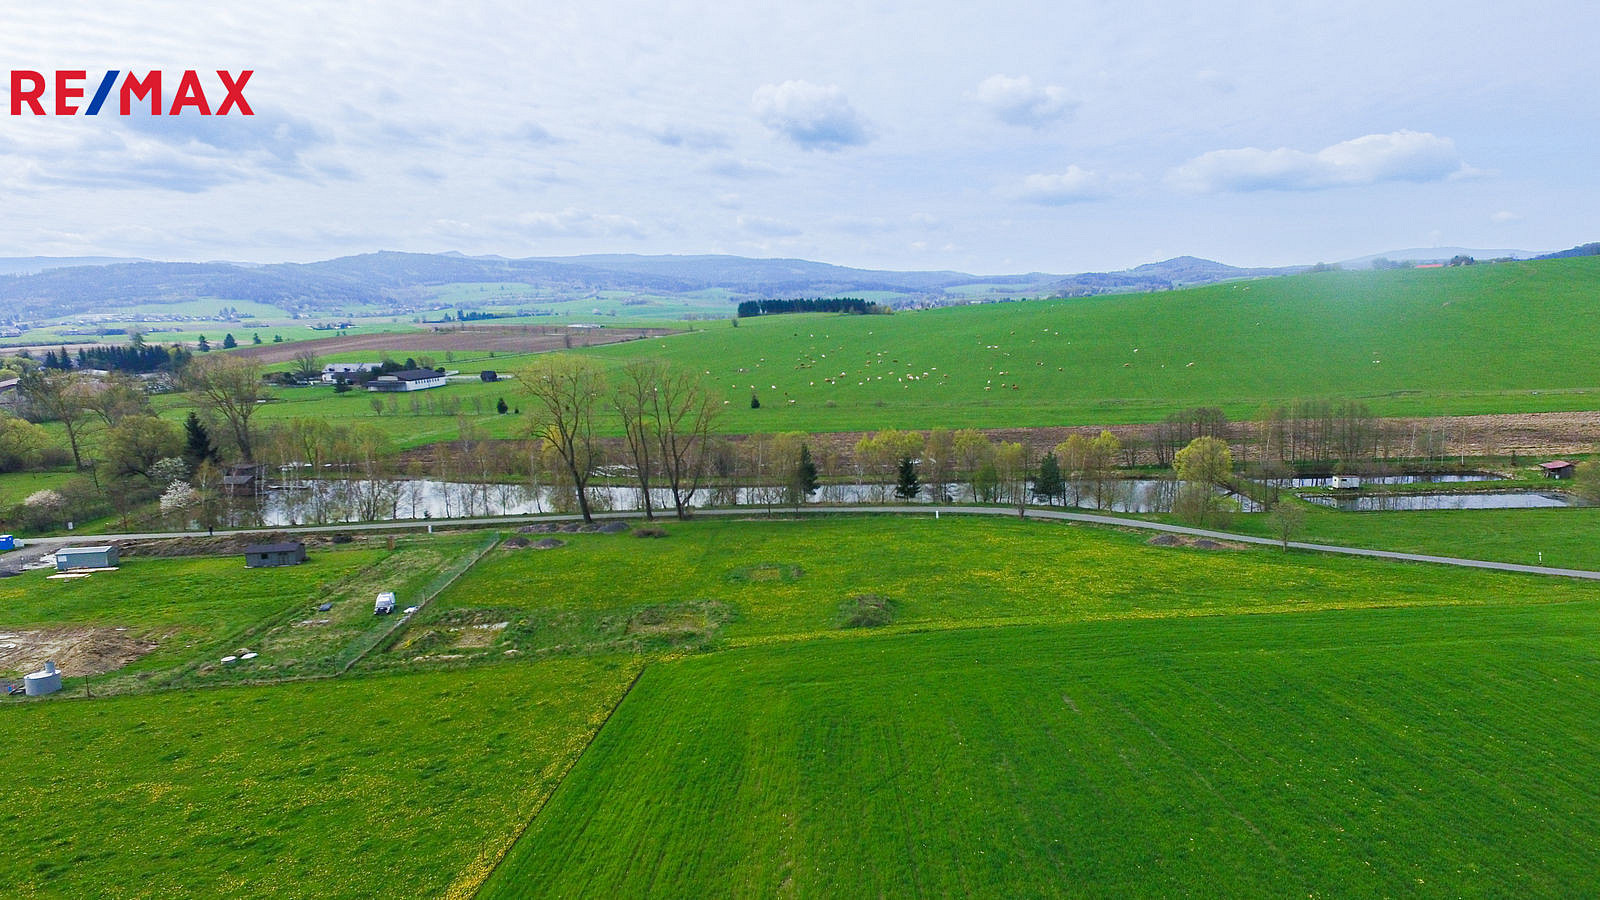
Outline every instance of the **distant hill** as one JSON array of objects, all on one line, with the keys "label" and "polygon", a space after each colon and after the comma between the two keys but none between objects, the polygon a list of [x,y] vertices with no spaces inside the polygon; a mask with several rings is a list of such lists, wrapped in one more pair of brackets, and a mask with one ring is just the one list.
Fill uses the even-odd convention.
[{"label": "distant hill", "polygon": [[1393,250],[1342,261],[1336,264],[1345,269],[1362,269],[1371,268],[1376,260],[1385,259],[1394,262],[1424,263],[1447,262],[1457,256],[1468,256],[1478,260],[1503,259],[1507,258],[1521,260],[1541,258],[1538,251],[1503,249],[1477,249],[1457,247],[1434,247]]},{"label": "distant hill", "polygon": [[1300,271],[1303,267],[1244,269],[1192,257],[1181,257],[1120,272],[1063,275],[1043,273],[980,275],[951,271],[902,271],[859,269],[799,259],[759,259],[722,255],[677,256],[607,255],[514,259],[444,254],[378,252],[303,264],[176,263],[116,260],[106,264],[38,258],[8,260],[11,268],[0,267],[0,304],[14,318],[42,319],[97,312],[137,304],[177,302],[206,298],[266,303],[308,315],[337,313],[358,307],[381,307],[401,312],[430,308],[442,286],[466,283],[529,284],[558,295],[579,296],[598,291],[631,291],[669,296],[718,289],[730,294],[729,312],[738,300],[759,297],[815,297],[867,292],[899,296],[873,299],[906,305],[939,305],[976,300],[1149,291]]},{"label": "distant hill", "polygon": [[1576,247],[1539,256],[1538,259],[1555,259],[1594,256],[1600,256],[1600,241],[1581,245]]},{"label": "distant hill", "polygon": [[147,261],[135,258],[105,257],[34,257],[0,257],[0,275],[34,274],[50,269],[81,266],[94,266]]},{"label": "distant hill", "polygon": [[1122,271],[1103,273],[1087,273],[1066,277],[1053,284],[1051,292],[1054,296],[1077,296],[1162,290],[1207,284],[1237,279],[1295,274],[1304,271],[1306,266],[1267,268],[1241,268],[1190,256],[1183,256]]}]

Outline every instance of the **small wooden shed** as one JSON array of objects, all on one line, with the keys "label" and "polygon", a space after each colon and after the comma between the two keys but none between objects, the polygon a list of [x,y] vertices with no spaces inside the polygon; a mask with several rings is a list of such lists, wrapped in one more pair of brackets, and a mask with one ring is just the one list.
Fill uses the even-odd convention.
[{"label": "small wooden shed", "polygon": [[283,542],[279,543],[251,545],[246,547],[244,552],[246,567],[270,567],[296,565],[306,561],[305,545],[301,542]]},{"label": "small wooden shed", "polygon": [[106,546],[62,548],[55,553],[57,570],[62,572],[78,569],[101,568],[113,568],[119,565],[118,548],[112,544]]},{"label": "small wooden shed", "polygon": [[1567,479],[1572,478],[1575,472],[1575,464],[1569,461],[1560,460],[1541,463],[1540,466],[1546,478],[1559,479]]}]

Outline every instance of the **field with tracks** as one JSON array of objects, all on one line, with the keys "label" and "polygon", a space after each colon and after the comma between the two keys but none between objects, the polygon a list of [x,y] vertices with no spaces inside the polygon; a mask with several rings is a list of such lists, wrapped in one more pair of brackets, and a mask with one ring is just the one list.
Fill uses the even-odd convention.
[{"label": "field with tracks", "polygon": [[[236,557],[132,558],[122,571],[66,583],[17,579],[6,629],[89,621],[106,628],[176,628],[194,636],[94,680],[123,696],[10,704],[0,709],[0,742],[28,760],[27,772],[0,785],[0,819],[35,841],[0,862],[0,876],[22,896],[244,893],[254,896],[484,896],[1167,893],[1204,882],[1230,894],[1431,893],[1557,894],[1594,887],[1600,746],[1591,740],[1600,583],[1255,549],[1149,546],[1146,534],[1034,521],[842,515],[807,521],[729,520],[663,524],[664,537],[606,534],[519,535],[490,549],[491,535],[428,536],[318,551],[302,570],[245,571]],[[373,645],[370,592],[385,583],[432,603]],[[197,666],[244,639],[263,654],[254,672],[209,677]],[[346,674],[329,680],[325,661],[355,643],[373,648]],[[330,600],[326,638],[306,644],[305,622]],[[278,600],[226,585],[276,577]]]}]

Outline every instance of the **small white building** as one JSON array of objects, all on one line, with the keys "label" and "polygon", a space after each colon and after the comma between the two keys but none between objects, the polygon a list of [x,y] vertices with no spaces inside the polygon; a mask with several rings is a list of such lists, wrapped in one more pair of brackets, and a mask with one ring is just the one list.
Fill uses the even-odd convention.
[{"label": "small white building", "polygon": [[1359,489],[1361,485],[1360,477],[1355,475],[1334,475],[1330,480],[1330,487],[1334,489]]},{"label": "small white building", "polygon": [[24,692],[26,696],[42,696],[57,692],[61,689],[61,677],[53,661],[47,661],[43,670],[26,675],[24,679]]},{"label": "small white building", "polygon": [[365,373],[375,371],[380,368],[381,363],[332,363],[324,366],[320,381],[326,384],[333,384],[343,380],[352,380],[354,376]]},{"label": "small white building", "polygon": [[429,369],[419,369],[396,372],[379,376],[366,384],[369,392],[407,392],[442,387],[448,382],[444,373]]}]

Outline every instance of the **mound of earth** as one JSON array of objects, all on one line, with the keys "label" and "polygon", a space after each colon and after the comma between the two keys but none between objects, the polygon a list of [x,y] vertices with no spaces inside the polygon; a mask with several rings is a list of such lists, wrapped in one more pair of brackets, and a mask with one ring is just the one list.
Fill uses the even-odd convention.
[{"label": "mound of earth", "polygon": [[0,632],[0,672],[14,672],[20,675],[41,669],[47,660],[53,660],[66,677],[98,675],[119,669],[156,649],[159,645],[156,641],[130,635],[124,628],[80,626],[63,626],[51,628]]},{"label": "mound of earth", "polygon": [[1206,550],[1240,550],[1247,549],[1246,545],[1230,541],[1221,541],[1209,538],[1173,533],[1162,533],[1146,541],[1147,545],[1167,547],[1185,547]]},{"label": "mound of earth", "polygon": [[587,533],[615,534],[629,531],[629,525],[625,522],[613,520],[599,523],[563,522],[535,523],[518,529],[521,534],[547,534],[564,533],[568,534]]}]

